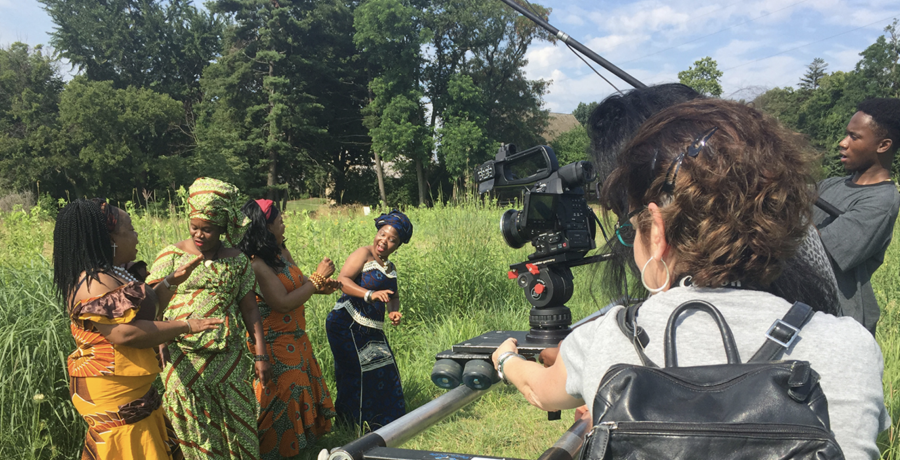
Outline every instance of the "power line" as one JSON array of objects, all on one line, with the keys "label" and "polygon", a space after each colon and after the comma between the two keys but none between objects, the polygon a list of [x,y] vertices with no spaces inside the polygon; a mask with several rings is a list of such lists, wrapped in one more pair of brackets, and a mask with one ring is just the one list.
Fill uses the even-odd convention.
[{"label": "power line", "polygon": [[801,0],[776,10],[775,10],[730,26],[709,34],[702,36],[693,39],[667,48],[661,49],[652,53],[623,62],[620,64],[624,64],[636,61],[670,50],[707,38],[725,31],[737,26],[746,24],[792,7],[801,3],[808,1],[809,0]]},{"label": "power line", "polygon": [[889,15],[887,18],[880,19],[856,28],[824,38],[806,43],[765,57],[750,61],[722,70],[724,72],[738,68],[767,59],[781,55],[810,45],[828,40],[871,26],[880,22],[886,21],[900,14],[900,12]]}]

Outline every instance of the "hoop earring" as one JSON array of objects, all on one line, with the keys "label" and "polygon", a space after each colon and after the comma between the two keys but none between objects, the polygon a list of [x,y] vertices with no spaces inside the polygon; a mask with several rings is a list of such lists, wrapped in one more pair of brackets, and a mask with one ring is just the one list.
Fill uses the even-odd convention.
[{"label": "hoop earring", "polygon": [[115,256],[117,245],[113,242],[111,246],[113,251],[113,257],[115,257]]},{"label": "hoop earring", "polygon": [[646,269],[651,261],[654,259],[652,255],[647,261],[641,270],[641,280],[643,285],[647,291],[651,294],[656,294],[663,291],[669,284],[670,273],[668,267],[666,263],[663,259],[660,259],[665,269],[666,276],[666,280],[664,284],[658,288],[650,288],[647,284],[645,278],[645,273]]}]

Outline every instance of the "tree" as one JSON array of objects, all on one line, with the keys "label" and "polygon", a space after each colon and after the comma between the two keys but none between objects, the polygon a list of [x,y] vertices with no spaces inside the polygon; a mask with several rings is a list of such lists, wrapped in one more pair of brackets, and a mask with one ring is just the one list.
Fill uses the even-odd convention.
[{"label": "tree", "polygon": [[828,65],[822,58],[815,58],[807,67],[807,71],[801,79],[799,85],[800,89],[813,90],[818,88],[821,78],[825,76]]},{"label": "tree", "polygon": [[680,82],[707,96],[720,97],[723,91],[720,81],[723,73],[718,70],[716,61],[708,56],[696,61],[686,70],[678,73],[678,77]]},{"label": "tree", "polygon": [[589,159],[588,157],[590,145],[590,140],[585,125],[580,125],[556,137],[550,144],[556,155],[560,166],[575,162]]},{"label": "tree", "polygon": [[580,102],[576,108],[572,113],[572,114],[582,126],[587,126],[589,118],[591,114],[598,105],[598,102],[592,102],[588,104],[582,103],[584,102]]},{"label": "tree", "polygon": [[191,107],[201,99],[199,80],[203,69],[219,52],[223,24],[220,18],[192,6],[190,0],[40,0],[56,26],[49,41],[59,54],[92,81],[112,81],[115,88],[123,89],[130,85],[143,88],[150,88],[184,103],[188,120],[192,119]]},{"label": "tree", "polygon": [[57,61],[44,53],[40,45],[34,48],[18,42],[0,50],[0,188],[32,189],[38,180],[43,181],[41,191],[60,192],[65,185],[65,180],[52,172],[63,166],[59,158],[54,158],[53,144],[58,134],[58,104],[64,84],[58,70]]},{"label": "tree", "polygon": [[[478,152],[492,151],[491,146],[483,130],[484,124],[483,102],[481,90],[475,86],[471,76],[457,74],[452,77],[449,83],[447,105],[442,117],[443,125],[437,130],[438,138],[438,153],[443,162],[450,177],[455,183],[465,177],[475,166],[480,156]],[[458,187],[454,187],[454,194]]]},{"label": "tree", "polygon": [[860,78],[860,89],[866,97],[900,97],[900,30],[898,30],[899,21],[895,19],[892,24],[884,29],[886,34],[879,37],[876,41],[860,54],[862,58],[856,65],[855,69]]},{"label": "tree", "polygon": [[[525,148],[544,142],[541,134],[547,125],[549,112],[542,109],[542,99],[550,83],[542,80],[528,80],[522,70],[527,63],[525,55],[532,40],[541,38],[555,43],[555,37],[550,36],[532,22],[499,2],[435,0],[429,4],[425,14],[425,27],[432,32],[428,56],[424,71],[426,97],[432,107],[429,126],[439,139],[438,158],[452,180],[459,180],[462,173],[471,174],[472,168],[459,169],[465,165],[475,166],[493,156],[498,143],[514,143]],[[532,10],[546,19],[550,10],[531,2]],[[475,106],[465,101],[470,97],[463,94],[470,94],[481,102]],[[472,91],[462,88],[471,86],[457,75],[470,77]],[[459,156],[464,150],[467,157],[465,162]],[[467,145],[467,150],[453,147]],[[476,145],[482,145],[477,151],[471,148]],[[445,141],[450,142],[446,149],[442,146]]]},{"label": "tree", "polygon": [[359,161],[355,158],[369,141],[363,129],[359,110],[365,95],[352,42],[352,10],[338,0],[307,2],[287,0],[261,2],[253,0],[222,0],[208,4],[211,11],[234,18],[225,35],[225,54],[205,70],[202,80],[204,100],[196,132],[198,146],[195,158],[195,164],[226,161],[239,166],[243,172],[236,175],[247,192],[284,200],[289,190],[324,194],[328,176],[333,175],[339,183],[348,168]]},{"label": "tree", "polygon": [[158,162],[165,155],[160,154],[169,143],[182,113],[182,105],[167,95],[156,93],[151,90],[130,86],[125,89],[116,89],[110,81],[93,82],[82,76],[78,76],[68,83],[60,98],[59,109],[60,134],[57,138],[58,157],[65,158],[64,164],[78,164],[78,177],[73,179],[73,185],[77,193],[108,197],[124,201],[132,199],[133,194],[165,184],[157,173]]},{"label": "tree", "polygon": [[409,2],[402,0],[367,0],[355,12],[354,24],[356,31],[354,41],[368,61],[370,76],[378,75],[369,82],[370,100],[365,110],[365,124],[369,128],[382,202],[386,202],[381,161],[389,161],[404,157],[414,161],[418,187],[418,202],[420,206],[425,204],[426,189],[424,164],[428,159],[432,147],[424,121],[423,93],[420,81],[422,59],[420,53],[423,42],[419,9]]}]

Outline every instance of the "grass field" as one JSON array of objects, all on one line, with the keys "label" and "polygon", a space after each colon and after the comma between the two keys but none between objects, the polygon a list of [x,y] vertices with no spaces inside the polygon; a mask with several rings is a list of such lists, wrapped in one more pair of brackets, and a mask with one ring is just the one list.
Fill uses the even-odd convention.
[{"label": "grass field", "polygon": [[[404,316],[402,326],[386,328],[401,371],[408,407],[418,407],[445,392],[432,384],[429,378],[434,355],[456,343],[492,329],[526,329],[529,309],[521,291],[506,275],[508,264],[524,260],[529,251],[509,249],[503,242],[496,225],[503,210],[470,202],[457,206],[407,210],[416,227],[413,239],[392,256],[400,275],[400,294]],[[64,360],[74,347],[64,312],[54,297],[49,259],[52,252],[52,221],[19,212],[0,214],[0,268],[0,458],[75,458],[82,444],[85,426],[69,401]],[[546,422],[546,414],[528,405],[516,391],[504,385],[408,442],[404,447],[535,459],[566,430],[573,420],[572,410],[563,413],[562,421]],[[320,209],[312,219],[306,210],[287,215],[287,244],[301,268],[308,272],[326,255],[339,264],[356,248],[370,243],[375,232],[371,216],[362,216],[357,208]],[[878,336],[885,358],[885,399],[895,425],[882,436],[883,459],[900,460],[897,422],[900,417],[900,272],[900,244],[893,244],[873,282],[884,312]],[[140,233],[139,258],[150,261],[165,244],[187,237],[186,221],[178,218],[162,219],[140,215],[134,217],[134,226]],[[307,305],[308,330],[329,387],[333,389],[333,363],[323,324],[337,296],[315,296]],[[591,290],[590,268],[575,268],[575,295],[569,305],[578,319],[606,304],[607,297]],[[340,425],[305,457],[313,459],[318,448],[335,447],[357,437],[356,431]]]}]

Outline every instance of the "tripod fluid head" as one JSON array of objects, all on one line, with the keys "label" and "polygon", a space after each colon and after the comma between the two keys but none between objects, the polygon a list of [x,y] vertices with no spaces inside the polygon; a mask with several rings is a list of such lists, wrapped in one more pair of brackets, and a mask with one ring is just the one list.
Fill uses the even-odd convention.
[{"label": "tripod fluid head", "polygon": [[568,335],[572,323],[571,310],[564,304],[571,299],[574,289],[572,267],[603,261],[610,258],[611,254],[603,254],[590,257],[571,253],[562,253],[555,256],[511,265],[510,278],[515,278],[518,285],[523,289],[526,299],[532,306],[529,317],[530,330],[526,337],[531,342],[550,344],[556,344]]}]

